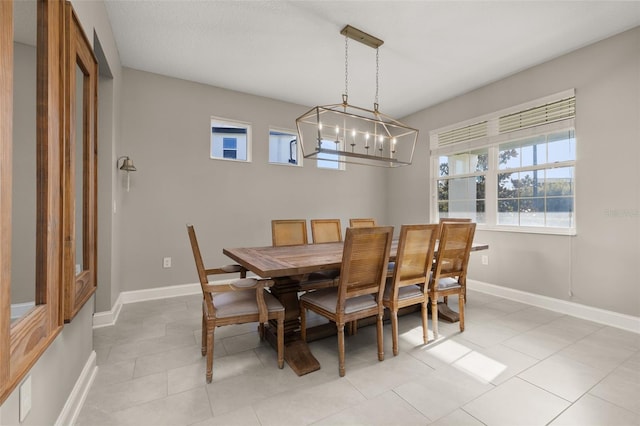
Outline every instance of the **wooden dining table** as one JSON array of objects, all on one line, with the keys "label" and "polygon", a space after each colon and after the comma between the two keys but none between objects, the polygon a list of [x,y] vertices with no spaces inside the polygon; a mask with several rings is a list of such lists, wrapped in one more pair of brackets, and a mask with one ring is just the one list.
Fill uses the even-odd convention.
[{"label": "wooden dining table", "polygon": [[[273,279],[275,283],[270,292],[278,298],[285,308],[285,359],[290,367],[299,375],[303,375],[321,368],[319,363],[309,350],[307,343],[301,340],[299,335],[300,325],[300,317],[298,296],[300,289],[300,283],[311,273],[341,269],[343,242],[331,243],[313,244],[275,247],[271,246],[240,248],[224,248],[223,253],[247,269],[260,277]],[[455,320],[457,313],[443,305],[444,312],[439,309],[439,315]],[[395,260],[397,249],[397,241],[393,241],[390,253],[390,262]],[[488,245],[474,242],[471,250],[475,251],[488,249]],[[267,336],[270,342],[275,343],[275,334],[268,332]],[[327,335],[325,331],[319,331],[316,335]],[[309,333],[307,339],[313,339],[313,333]]]}]

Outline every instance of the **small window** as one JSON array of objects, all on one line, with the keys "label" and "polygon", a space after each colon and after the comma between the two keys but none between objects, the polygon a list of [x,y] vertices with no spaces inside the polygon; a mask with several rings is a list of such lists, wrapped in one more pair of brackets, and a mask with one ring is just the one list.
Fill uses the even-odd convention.
[{"label": "small window", "polygon": [[251,126],[247,123],[229,121],[220,118],[212,117],[211,122],[211,145],[210,158],[215,159],[221,159],[239,161],[250,161],[250,152]]},{"label": "small window", "polygon": [[297,134],[292,131],[283,131],[274,129],[270,129],[269,134],[269,163],[276,164],[301,165],[299,153],[299,147]]},{"label": "small window", "polygon": [[[321,153],[317,155],[317,167],[321,168],[339,170],[344,170],[344,164],[339,162],[340,157],[338,154],[326,153]],[[321,148],[326,149],[332,150],[336,150],[336,142],[331,140],[321,140]]]}]

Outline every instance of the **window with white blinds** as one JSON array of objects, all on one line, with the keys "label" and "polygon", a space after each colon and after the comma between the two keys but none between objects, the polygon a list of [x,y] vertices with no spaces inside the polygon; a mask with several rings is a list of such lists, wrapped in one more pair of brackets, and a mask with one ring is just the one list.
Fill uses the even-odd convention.
[{"label": "window with white blinds", "polygon": [[576,155],[575,120],[575,93],[573,89],[430,132],[431,164],[431,217],[435,221],[442,217],[469,217],[485,229],[512,230],[530,232],[575,234],[575,163]]}]

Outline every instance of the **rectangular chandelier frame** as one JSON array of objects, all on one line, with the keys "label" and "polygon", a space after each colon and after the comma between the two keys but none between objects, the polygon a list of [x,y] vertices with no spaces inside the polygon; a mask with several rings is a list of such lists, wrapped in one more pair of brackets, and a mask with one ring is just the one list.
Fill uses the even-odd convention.
[{"label": "rectangular chandelier frame", "polygon": [[376,110],[372,110],[350,105],[346,103],[320,106],[316,106],[296,119],[296,124],[301,147],[304,158],[314,158],[318,160],[385,167],[397,167],[411,165],[419,130],[410,127]]}]

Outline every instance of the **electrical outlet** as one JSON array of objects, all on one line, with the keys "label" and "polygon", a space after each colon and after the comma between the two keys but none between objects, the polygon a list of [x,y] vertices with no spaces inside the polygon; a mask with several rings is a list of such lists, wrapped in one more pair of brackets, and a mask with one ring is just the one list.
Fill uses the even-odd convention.
[{"label": "electrical outlet", "polygon": [[172,263],[171,261],[171,257],[164,257],[163,260],[163,268],[171,268]]},{"label": "electrical outlet", "polygon": [[488,255],[482,255],[481,259],[482,263],[482,265],[488,265],[489,263],[489,259]]},{"label": "electrical outlet", "polygon": [[31,376],[29,375],[23,382],[20,386],[19,391],[19,420],[21,424],[24,421],[31,409],[32,404],[31,393]]}]

